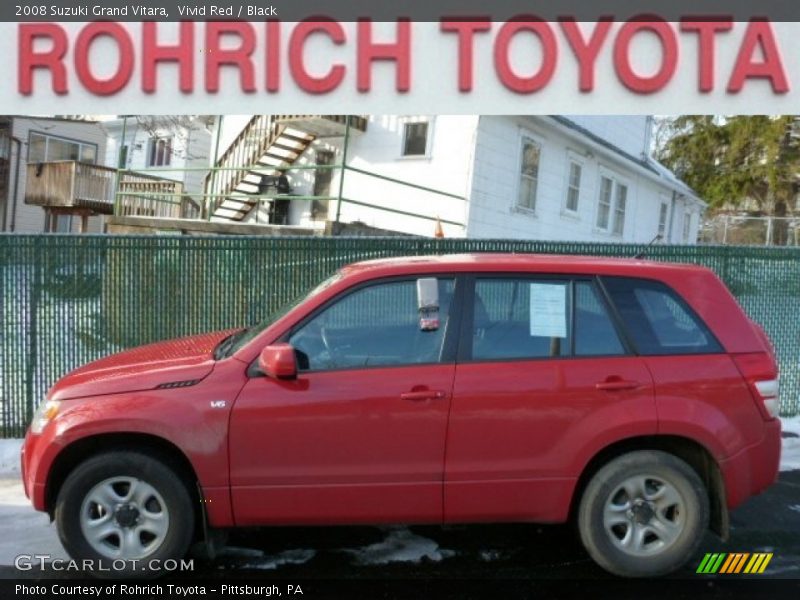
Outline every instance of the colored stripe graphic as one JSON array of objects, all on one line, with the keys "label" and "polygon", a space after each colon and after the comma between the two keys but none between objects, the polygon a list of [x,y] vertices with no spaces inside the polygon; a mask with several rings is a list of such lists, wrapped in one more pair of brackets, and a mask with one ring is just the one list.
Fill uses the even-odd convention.
[{"label": "colored stripe graphic", "polygon": [[716,573],[726,556],[726,553],[707,553],[696,572],[704,574],[712,574]]},{"label": "colored stripe graphic", "polygon": [[743,566],[750,553],[730,553],[727,559],[720,570],[720,573],[730,574],[739,572]]},{"label": "colored stripe graphic", "polygon": [[773,555],[772,553],[754,553],[744,570],[744,573],[758,574],[763,573],[770,561]]},{"label": "colored stripe graphic", "polygon": [[701,574],[737,574],[741,573],[752,574],[759,574],[764,573],[773,556],[773,553],[706,553],[700,564],[697,568],[696,573]]}]

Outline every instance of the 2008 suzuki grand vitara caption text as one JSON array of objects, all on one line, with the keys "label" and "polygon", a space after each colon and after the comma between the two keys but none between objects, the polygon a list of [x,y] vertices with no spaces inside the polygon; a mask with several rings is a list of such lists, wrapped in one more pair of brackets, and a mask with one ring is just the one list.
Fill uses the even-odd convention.
[{"label": "2008 suzuki grand vitara caption text", "polygon": [[62,544],[74,559],[177,559],[209,529],[264,525],[513,522],[559,523],[574,519],[588,553],[607,571],[628,577],[668,574],[692,557],[708,527],[726,537],[730,510],[776,481],[779,459],[778,376],[774,352],[763,330],[747,317],[721,281],[708,268],[637,260],[557,256],[482,254],[376,260],[347,266],[301,299],[255,327],[157,343],[113,355],[77,369],[57,382],[37,411],[25,441],[22,460],[25,489],[37,509],[54,516]]}]

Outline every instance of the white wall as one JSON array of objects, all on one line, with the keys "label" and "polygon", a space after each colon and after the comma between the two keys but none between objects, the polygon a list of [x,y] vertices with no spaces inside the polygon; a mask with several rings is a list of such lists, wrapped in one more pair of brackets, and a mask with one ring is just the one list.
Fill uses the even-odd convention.
[{"label": "white wall", "polygon": [[[668,214],[674,218],[671,241],[682,243],[684,212],[694,210],[689,242],[696,240],[700,206],[678,200],[672,211],[673,188],[666,182],[643,175],[630,161],[617,153],[587,142],[585,136],[559,126],[549,117],[469,116],[438,115],[434,117],[371,115],[366,133],[353,133],[348,151],[349,166],[469,198],[469,202],[440,196],[365,175],[346,173],[343,197],[466,224],[466,228],[443,224],[446,237],[506,238],[619,242],[648,242],[657,234],[660,202],[668,202]],[[574,117],[575,122],[638,158],[645,146],[649,123],[645,116]],[[598,230],[595,225],[601,171],[608,172],[626,183],[628,191],[624,230],[622,237]],[[343,202],[341,207],[341,222],[359,221],[373,227],[426,236],[434,235],[435,222]],[[521,132],[527,132],[542,144],[537,207],[533,214],[517,209]],[[427,157],[405,158],[401,156],[403,121],[429,118],[432,124],[430,151]],[[572,215],[565,210],[569,156],[581,161],[583,168],[578,212]],[[295,164],[315,164],[315,150],[325,148],[337,151],[336,163],[340,160],[342,137],[317,139]],[[289,224],[320,228],[324,223],[312,220],[309,201],[292,201]],[[250,118],[238,115],[224,117],[220,149],[224,150]],[[288,175],[295,194],[310,195],[313,190],[313,171],[290,171]],[[334,172],[331,188],[334,196],[338,191],[338,171]],[[335,219],[336,203],[330,202],[328,219]]]},{"label": "white wall", "polygon": [[[176,126],[166,126],[150,131],[138,124],[135,118],[129,118],[125,134],[125,142],[129,147],[126,167],[135,170],[147,169],[149,141],[152,137],[172,137],[172,155],[169,167],[174,169],[148,173],[152,175],[183,182],[185,190],[190,193],[202,193],[204,179],[211,152],[211,133],[198,121],[194,120],[190,127]],[[105,165],[117,167],[123,124],[122,120],[114,120],[103,123],[109,136],[105,158]],[[181,170],[188,168],[192,170]]]},{"label": "white wall", "polygon": [[[478,116],[439,115],[432,117],[408,116],[371,116],[366,134],[353,138],[348,164],[364,170],[463,197],[469,197],[473,158],[478,120]],[[346,172],[343,197],[467,225],[468,205],[466,201],[412,188],[373,177]],[[358,220],[375,227],[420,235],[433,236],[436,222],[343,203],[341,219],[346,222]],[[417,120],[426,118],[430,121],[430,144],[428,157],[401,157],[404,120]],[[464,226],[442,223],[446,237],[464,237],[466,233]]]},{"label": "white wall", "polygon": [[[29,134],[32,131],[97,145],[97,163],[103,165],[103,159],[106,154],[106,133],[99,123],[28,117],[14,117],[12,135],[22,141],[22,162],[27,163]],[[25,194],[26,172],[25,164],[19,166],[19,178],[14,231],[22,233],[40,233],[44,231],[45,217],[44,209],[39,206],[25,204],[24,199]],[[103,232],[103,216],[89,218],[88,231],[94,233]],[[6,230],[11,231],[14,200],[12,199],[7,208]],[[78,231],[80,218],[74,218],[72,226],[73,233]],[[12,172],[11,188],[13,193],[13,178],[17,175]],[[17,169],[16,156],[11,168]]]},{"label": "white wall", "polygon": [[[453,115],[411,116],[374,115],[369,117],[367,132],[352,132],[348,150],[348,165],[370,172],[463,197],[469,196],[472,161],[478,117]],[[343,197],[354,201],[383,206],[429,217],[425,219],[344,202],[341,206],[340,222],[360,222],[372,227],[413,234],[432,236],[436,228],[435,217],[459,224],[442,223],[446,237],[464,237],[468,203],[463,200],[439,195],[348,170],[344,178]],[[425,119],[430,121],[430,151],[426,157],[402,157],[403,126],[406,121]],[[337,153],[335,163],[340,163],[343,137],[316,139],[295,165],[314,164],[316,149],[332,149]],[[290,224],[321,228],[325,223],[311,220],[310,201],[292,201],[290,212]],[[310,195],[313,190],[313,171],[288,171],[294,195]],[[229,144],[249,119],[240,116],[226,117],[223,122],[222,139]],[[334,196],[338,194],[340,171],[335,170],[331,187]],[[329,220],[335,220],[336,202],[329,203]]]},{"label": "white wall", "polygon": [[[610,151],[604,152],[565,133],[546,117],[523,117],[485,116],[480,118],[467,235],[473,238],[503,238],[616,242],[648,242],[657,234],[660,203],[672,198],[672,190],[665,184],[660,184],[643,175],[624,158]],[[621,237],[595,227],[601,173],[609,174],[628,186],[624,228]],[[531,212],[517,207],[522,135],[530,136],[541,145],[538,186],[535,211]],[[582,176],[577,214],[565,210],[568,172],[570,157],[582,163]],[[681,212],[680,225],[673,226],[673,238],[682,231],[682,210],[675,210]],[[691,240],[695,240],[699,218],[695,219]]]}]

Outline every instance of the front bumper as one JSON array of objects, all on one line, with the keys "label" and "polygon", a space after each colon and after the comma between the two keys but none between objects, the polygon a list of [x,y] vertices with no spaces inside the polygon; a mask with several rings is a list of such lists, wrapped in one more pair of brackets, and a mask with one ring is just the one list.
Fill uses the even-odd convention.
[{"label": "front bumper", "polygon": [[41,434],[35,435],[28,430],[23,445],[21,453],[21,469],[23,485],[26,496],[30,499],[35,509],[41,511],[47,511],[46,494],[47,477],[55,457],[61,449],[61,445],[54,440],[54,427],[47,426]]}]

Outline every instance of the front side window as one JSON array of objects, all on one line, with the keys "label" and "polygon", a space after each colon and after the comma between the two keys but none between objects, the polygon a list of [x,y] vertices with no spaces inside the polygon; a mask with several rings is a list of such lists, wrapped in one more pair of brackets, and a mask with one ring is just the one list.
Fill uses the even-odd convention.
[{"label": "front side window", "polygon": [[676,293],[663,283],[651,281],[625,278],[608,277],[602,280],[632,340],[641,354],[648,355],[690,354],[721,352],[721,348],[707,327],[685,302]]},{"label": "front side window", "polygon": [[517,203],[519,207],[535,211],[538,183],[539,167],[541,151],[540,145],[530,138],[523,138],[520,169],[519,193]]},{"label": "front side window", "polygon": [[421,329],[417,298],[417,285],[415,280],[386,282],[368,286],[345,295],[303,325],[289,337],[289,342],[296,350],[300,370],[327,370],[434,363],[440,360],[444,337],[454,290],[454,279],[439,279],[439,328],[431,331]]}]

